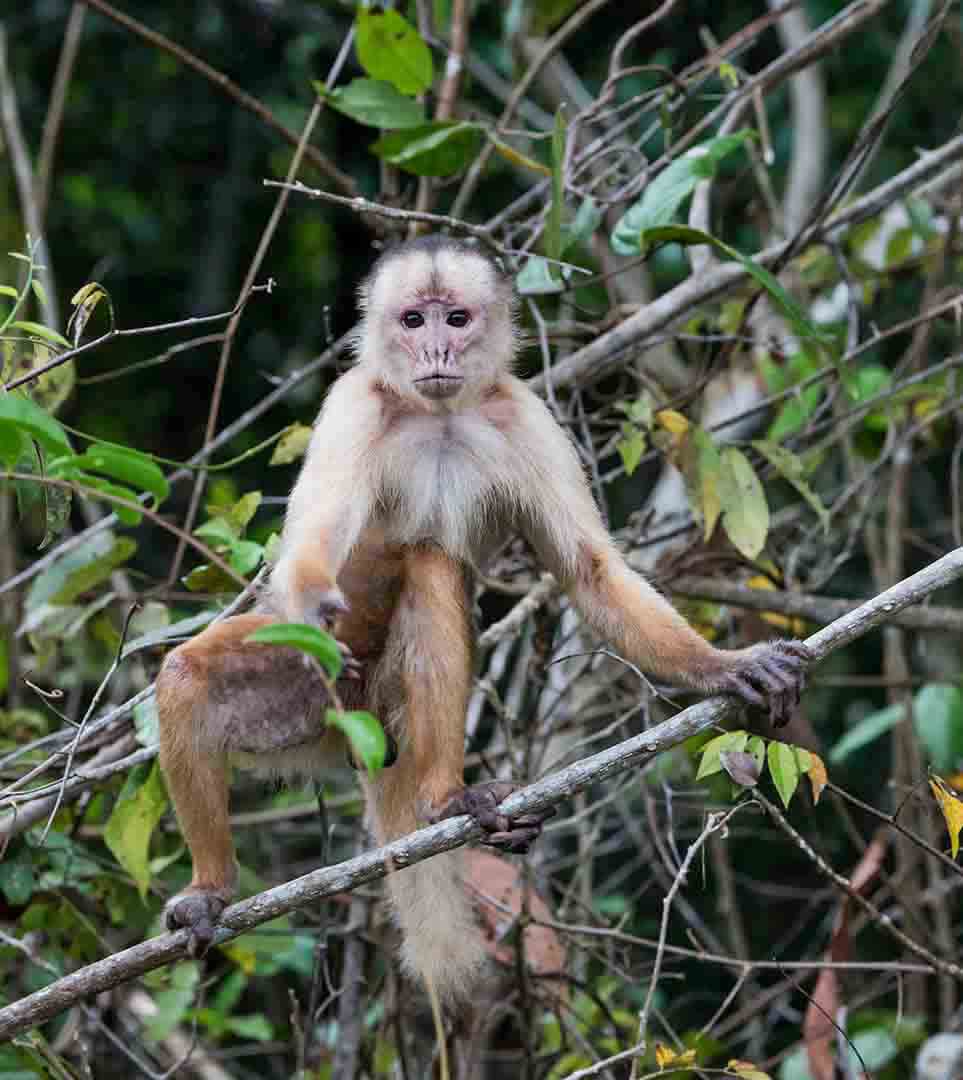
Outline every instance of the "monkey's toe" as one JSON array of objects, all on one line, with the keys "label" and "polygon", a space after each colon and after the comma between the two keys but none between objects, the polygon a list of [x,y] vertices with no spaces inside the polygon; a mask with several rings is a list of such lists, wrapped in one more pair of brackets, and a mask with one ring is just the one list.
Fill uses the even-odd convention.
[{"label": "monkey's toe", "polygon": [[432,816],[432,820],[438,821],[463,814],[469,814],[484,831],[483,844],[503,851],[521,853],[526,852],[541,833],[543,822],[555,814],[555,809],[551,807],[541,813],[524,815],[511,819],[498,811],[499,804],[516,790],[516,784],[504,781],[489,781],[466,787],[452,795]]},{"label": "monkey's toe", "polygon": [[220,916],[227,904],[227,899],[219,892],[192,888],[183,891],[170,900],[164,909],[164,918],[167,929],[172,932],[181,929],[189,930],[188,953],[194,959],[202,958],[212,944]]}]

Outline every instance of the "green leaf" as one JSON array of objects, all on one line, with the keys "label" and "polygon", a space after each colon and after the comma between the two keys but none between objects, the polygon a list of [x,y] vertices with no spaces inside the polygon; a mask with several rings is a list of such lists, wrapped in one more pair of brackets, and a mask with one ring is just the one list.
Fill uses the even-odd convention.
[{"label": "green leaf", "polygon": [[905,707],[901,704],[895,704],[866,715],[851,728],[831,749],[828,756],[830,763],[837,764],[843,761],[856,750],[873,741],[896,725],[905,715]]},{"label": "green leaf", "polygon": [[416,175],[425,176],[447,176],[460,171],[476,156],[481,136],[481,129],[475,123],[433,123],[410,129],[388,133],[371,146],[371,150],[382,159]]},{"label": "green leaf", "polygon": [[721,454],[717,488],[726,534],[738,551],[748,559],[754,560],[763,549],[769,527],[769,511],[763,487],[751,464],[743,453],[734,447],[726,447]]},{"label": "green leaf", "polygon": [[742,265],[749,275],[767,292],[774,303],[790,323],[794,331],[800,338],[822,345],[829,345],[832,340],[831,336],[818,329],[810,320],[803,310],[771,273],[753,259],[708,233],[688,226],[673,225],[647,229],[641,236],[641,243],[646,248],[653,244],[675,241],[687,245],[707,244]]},{"label": "green leaf", "polygon": [[19,298],[19,293],[17,289],[11,286],[0,284],[0,296],[7,296],[15,300]]},{"label": "green leaf", "polygon": [[[85,473],[78,473],[68,478],[89,491],[100,492],[106,496],[124,500],[135,505],[138,503],[138,494],[134,491],[100,477]],[[142,520],[142,515],[130,506],[122,505],[118,502],[110,502],[111,507],[120,522],[125,525],[132,526],[138,525]]]},{"label": "green leaf", "polygon": [[29,448],[29,444],[25,442],[25,433],[20,429],[8,424],[0,423],[0,465],[15,472],[17,463]]},{"label": "green leaf", "polygon": [[554,275],[546,259],[537,256],[528,258],[515,279],[516,289],[519,295],[544,295],[564,292],[565,284],[561,276]]},{"label": "green leaf", "polygon": [[695,507],[702,519],[704,540],[709,541],[723,508],[720,498],[720,491],[722,462],[718,448],[710,435],[700,427],[695,427],[692,434],[692,441],[694,452],[694,460],[692,466],[686,470],[687,475],[694,467],[695,475],[689,483],[690,498],[695,497]]},{"label": "green leaf", "polygon": [[751,736],[746,747],[746,752],[750,754],[761,769],[766,755],[766,745],[764,740],[759,736]]},{"label": "green leaf", "polygon": [[422,93],[430,88],[433,78],[433,64],[430,50],[417,31],[396,9],[378,11],[362,7],[358,12],[356,22],[356,51],[362,67],[374,79],[391,83],[403,94],[414,95]]},{"label": "green leaf", "polygon": [[59,423],[48,413],[27,397],[17,391],[0,395],[0,427],[13,427],[25,432],[39,443],[41,447],[51,455],[72,454],[72,449],[67,434]]},{"label": "green leaf", "polygon": [[261,628],[246,637],[244,641],[261,644],[293,647],[317,659],[330,678],[336,678],[340,675],[343,663],[340,651],[334,638],[326,632],[306,624],[298,623],[276,623]]},{"label": "green leaf", "polygon": [[115,479],[139,492],[147,492],[153,496],[155,507],[166,499],[169,492],[169,484],[162,470],[150,457],[134,449],[113,444],[97,442],[91,445],[83,454],[70,456],[51,463],[50,470],[52,475],[66,475],[74,468],[100,473]]},{"label": "green leaf", "polygon": [[[552,176],[551,185],[552,195],[545,228],[545,249],[549,259],[560,260],[562,256],[562,219],[564,208],[564,162],[566,142],[566,124],[563,105],[556,110],[551,145]],[[549,270],[556,279],[561,275],[558,267],[550,265]]]},{"label": "green leaf", "polygon": [[39,323],[26,320],[17,320],[9,324],[11,328],[19,330],[27,334],[68,349],[71,348],[71,343],[58,332]]},{"label": "green leaf", "polygon": [[132,556],[137,549],[136,542],[128,537],[117,538],[110,531],[94,535],[75,549],[58,558],[53,565],[40,574],[31,585],[27,595],[26,607],[29,612],[43,603],[65,605],[70,604],[83,593],[106,580],[114,570]]},{"label": "green leaf", "polygon": [[263,547],[257,542],[242,540],[234,543],[229,550],[228,563],[237,573],[246,576],[252,573],[261,562],[263,555]]},{"label": "green leaf", "polygon": [[723,771],[723,765],[720,759],[721,752],[744,751],[750,736],[746,731],[727,732],[712,739],[704,745],[701,751],[702,755],[696,778],[700,780],[719,772]]},{"label": "green leaf", "polygon": [[252,1015],[228,1017],[227,1022],[227,1027],[230,1032],[243,1039],[265,1042],[274,1038],[274,1028],[268,1019],[262,1014],[250,1014]]},{"label": "green leaf", "polygon": [[238,530],[224,517],[214,517],[194,530],[195,535],[210,545],[217,546],[230,546],[238,540]]},{"label": "green leaf", "polygon": [[238,592],[238,584],[219,567],[209,564],[199,564],[181,579],[185,587],[191,592],[222,593]]},{"label": "green leaf", "polygon": [[24,905],[29,901],[36,887],[36,878],[29,848],[21,842],[13,845],[5,854],[4,858],[0,863],[0,892],[11,905]]},{"label": "green leaf", "polygon": [[935,770],[948,771],[958,768],[963,760],[963,693],[958,686],[935,683],[924,685],[915,696],[913,712],[916,731],[927,751],[928,756]]},{"label": "green leaf", "polygon": [[847,1045],[847,1053],[849,1064],[845,1071],[850,1076],[868,1075],[869,1071],[875,1076],[899,1054],[899,1048],[892,1035],[885,1027],[875,1027],[858,1032],[852,1036],[852,1046]]},{"label": "green leaf", "polygon": [[672,223],[683,201],[690,195],[698,183],[713,176],[720,161],[753,137],[750,131],[744,130],[731,135],[721,136],[692,148],[682,157],[671,162],[647,185],[642,196],[622,217],[616,225],[611,238],[611,246],[618,254],[631,256],[643,253],[643,233],[651,229]]},{"label": "green leaf", "polygon": [[148,860],[149,842],[154,829],[169,805],[158,763],[153,762],[145,779],[143,768],[138,768],[132,772],[120,794],[105,828],[104,838],[107,845],[118,861],[133,878],[142,898],[146,897],[151,875]]},{"label": "green leaf", "polygon": [[785,807],[788,808],[793,795],[798,785],[801,774],[793,746],[772,740],[768,745],[767,755],[770,773],[778,793]]},{"label": "green leaf", "polygon": [[354,80],[346,86],[332,91],[326,90],[323,83],[314,83],[315,88],[333,108],[359,123],[374,127],[395,130],[423,126],[427,120],[424,106],[405,95],[389,82],[360,78]]},{"label": "green leaf", "polygon": [[588,242],[604,219],[603,211],[591,197],[585,197],[579,207],[573,220],[567,228],[563,229],[562,248],[563,255],[572,247]]},{"label": "green leaf", "polygon": [[639,465],[646,446],[646,437],[639,429],[629,422],[625,422],[622,426],[622,437],[615,446],[619,453],[627,475],[631,476]]},{"label": "green leaf", "polygon": [[228,523],[236,528],[238,534],[242,533],[250,523],[261,504],[262,494],[258,489],[246,493],[232,506],[227,510],[226,515]]},{"label": "green leaf", "polygon": [[[851,399],[858,404],[884,393],[892,387],[892,373],[880,364],[868,363],[850,371],[845,383],[846,392]],[[886,411],[876,410],[867,413],[863,418],[863,425],[870,430],[885,431],[889,426],[890,418]]]},{"label": "green leaf", "polygon": [[819,497],[810,486],[806,477],[806,469],[801,459],[796,455],[775,443],[765,440],[755,440],[752,444],[790,485],[799,493],[815,512],[827,536],[829,531],[830,521],[829,513]]},{"label": "green leaf", "polygon": [[164,1039],[184,1020],[195,1001],[197,985],[200,979],[200,972],[198,964],[194,962],[184,962],[176,965],[170,974],[170,986],[151,995],[158,1012],[148,1019],[144,1030],[148,1039],[153,1042],[158,1042]]},{"label": "green leaf", "polygon": [[379,721],[370,713],[362,711],[349,711],[339,712],[333,709],[327,709],[325,716],[325,723],[342,731],[348,739],[355,756],[372,776],[383,767],[387,750],[387,743],[383,729]]},{"label": "green leaf", "polygon": [[43,285],[37,278],[33,278],[30,283],[33,291],[42,308],[48,304],[48,299],[46,291]]}]

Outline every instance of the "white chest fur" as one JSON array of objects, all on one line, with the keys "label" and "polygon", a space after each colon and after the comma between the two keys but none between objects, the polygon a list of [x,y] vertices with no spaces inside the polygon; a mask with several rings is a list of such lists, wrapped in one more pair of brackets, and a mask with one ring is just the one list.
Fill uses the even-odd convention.
[{"label": "white chest fur", "polygon": [[379,497],[385,526],[392,541],[404,544],[431,539],[458,558],[469,558],[485,545],[486,534],[503,530],[511,513],[514,483],[508,443],[497,427],[481,414],[461,413],[450,416],[421,415],[401,418],[386,435]]}]

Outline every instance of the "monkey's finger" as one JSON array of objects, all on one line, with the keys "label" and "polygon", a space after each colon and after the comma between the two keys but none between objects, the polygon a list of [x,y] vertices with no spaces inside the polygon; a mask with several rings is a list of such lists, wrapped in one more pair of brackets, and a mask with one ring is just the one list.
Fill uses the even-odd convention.
[{"label": "monkey's finger", "polygon": [[540,835],[541,826],[526,828],[519,828],[513,827],[508,830],[496,832],[488,835],[481,841],[483,845],[509,852],[522,854],[527,852]]},{"label": "monkey's finger", "polygon": [[751,705],[762,708],[766,707],[766,698],[764,694],[753,686],[748,677],[742,673],[732,673],[725,678],[725,689],[729,692],[736,694]]}]

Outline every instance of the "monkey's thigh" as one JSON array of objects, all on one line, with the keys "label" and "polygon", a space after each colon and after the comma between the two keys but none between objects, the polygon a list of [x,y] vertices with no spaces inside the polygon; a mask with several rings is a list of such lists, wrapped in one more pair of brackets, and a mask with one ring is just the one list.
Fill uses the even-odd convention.
[{"label": "monkey's thigh", "polygon": [[270,755],[311,745],[316,752],[320,742],[338,744],[340,738],[324,727],[324,711],[329,698],[314,662],[297,649],[252,643],[245,640],[253,631],[277,621],[271,616],[256,613],[234,616],[212,626],[170,653],[156,682],[161,725],[189,725],[189,737],[200,750],[247,755]]}]

